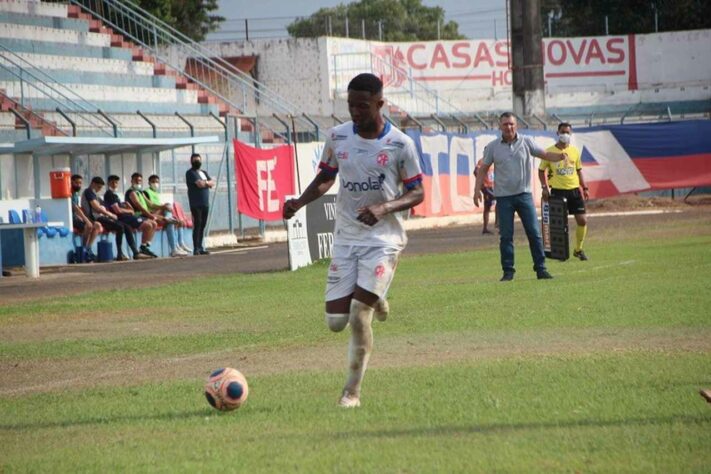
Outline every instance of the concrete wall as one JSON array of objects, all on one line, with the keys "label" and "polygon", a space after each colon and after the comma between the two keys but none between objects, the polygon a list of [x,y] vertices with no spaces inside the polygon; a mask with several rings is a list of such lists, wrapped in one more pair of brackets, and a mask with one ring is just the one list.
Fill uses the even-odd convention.
[{"label": "concrete wall", "polygon": [[[264,84],[272,91],[294,105],[296,110],[308,111],[315,110],[327,110],[330,105],[327,79],[328,75],[326,45],[326,38],[310,39],[281,38],[277,39],[231,42],[211,43],[204,45],[217,56],[227,58],[233,57],[258,56],[257,62],[251,73],[252,77]],[[168,54],[172,60],[184,65],[187,58],[177,50],[172,50]],[[248,91],[247,104],[249,111],[260,107],[255,103],[253,91]],[[241,96],[243,89],[234,89],[232,100],[240,105],[245,98]]]},{"label": "concrete wall", "polygon": [[[511,81],[507,41],[489,40],[439,41],[399,43],[386,43],[340,38],[258,40],[208,44],[210,48],[222,56],[258,55],[256,78],[295,104],[306,113],[320,115],[344,112],[343,99],[348,79],[359,72],[372,71],[382,76],[386,85],[386,96],[406,110],[418,109],[448,113],[454,109],[467,112],[476,111],[507,110],[511,107]],[[632,104],[711,100],[711,29],[667,33],[576,38],[545,38],[544,43],[546,101],[549,108],[627,108]],[[434,105],[435,95],[426,91],[436,91],[441,103]]]}]

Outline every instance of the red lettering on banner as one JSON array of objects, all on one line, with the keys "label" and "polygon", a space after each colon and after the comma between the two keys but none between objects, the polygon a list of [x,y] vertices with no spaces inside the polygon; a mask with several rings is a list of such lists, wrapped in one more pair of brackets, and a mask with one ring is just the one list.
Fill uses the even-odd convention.
[{"label": "red lettering on banner", "polygon": [[[560,65],[564,63],[567,57],[566,49],[564,43],[560,40],[553,40],[548,44],[547,53],[548,61],[553,65]],[[559,51],[558,57],[554,56],[554,47],[558,47]]]},{"label": "red lettering on banner", "polygon": [[285,196],[294,194],[294,184],[293,149],[291,145],[287,145],[268,149],[257,149],[234,139],[235,157],[235,167],[238,211],[256,219],[271,220],[277,220],[281,218],[281,207]]},{"label": "red lettering on banner", "polygon": [[606,64],[606,59],[598,42],[596,39],[591,40],[587,55],[585,61],[586,64],[590,64],[591,60],[595,59],[599,59],[601,64]]},{"label": "red lettering on banner", "polygon": [[447,54],[442,44],[438,43],[435,47],[430,65],[430,68],[435,68],[439,62],[443,63],[445,67],[449,68],[451,67],[448,59]]},{"label": "red lettering on banner", "polygon": [[621,38],[615,38],[613,39],[609,39],[606,43],[606,48],[610,54],[614,52],[615,56],[611,56],[607,58],[608,63],[622,63],[625,58],[625,53],[624,49],[615,47],[617,45],[624,45],[624,40]]},{"label": "red lettering on banner", "polygon": [[494,61],[485,42],[480,42],[476,52],[473,67],[476,68],[478,67],[480,62],[486,61],[490,67],[494,67]]},{"label": "red lettering on banner", "polygon": [[580,48],[576,51],[571,41],[567,39],[566,43],[575,63],[579,65],[581,61],[585,48],[587,44],[587,39],[583,39],[581,43]]},{"label": "red lettering on banner", "polygon": [[421,70],[427,68],[427,63],[416,63],[414,57],[413,57],[415,50],[425,49],[425,45],[421,44],[414,44],[409,47],[407,53],[407,59],[409,64],[412,68]]},{"label": "red lettering on banner", "polygon": [[502,57],[502,61],[496,61],[496,67],[509,67],[508,61],[509,57],[508,50],[508,41],[501,41],[496,43],[494,48],[496,55]]},{"label": "red lettering on banner", "polygon": [[470,66],[471,62],[471,56],[465,51],[463,52],[459,50],[469,47],[469,42],[458,42],[453,45],[452,51],[452,55],[456,58],[462,59],[462,62],[453,62],[452,65],[455,68],[466,68]]},{"label": "red lettering on banner", "polygon": [[511,71],[508,70],[504,71],[492,71],[492,86],[503,85],[511,85],[511,75],[510,77]]}]

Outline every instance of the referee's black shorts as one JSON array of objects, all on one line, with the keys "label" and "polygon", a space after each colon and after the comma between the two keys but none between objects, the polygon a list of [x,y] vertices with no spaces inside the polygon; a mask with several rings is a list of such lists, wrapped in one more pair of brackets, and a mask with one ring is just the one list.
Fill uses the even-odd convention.
[{"label": "referee's black shorts", "polygon": [[567,201],[568,213],[574,215],[586,213],[585,204],[584,200],[579,188],[568,190],[551,188],[550,195],[554,197],[565,198]]}]

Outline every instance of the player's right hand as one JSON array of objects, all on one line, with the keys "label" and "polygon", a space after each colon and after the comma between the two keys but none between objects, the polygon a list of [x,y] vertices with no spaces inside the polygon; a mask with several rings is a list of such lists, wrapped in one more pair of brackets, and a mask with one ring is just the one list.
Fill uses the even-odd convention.
[{"label": "player's right hand", "polygon": [[284,202],[283,211],[283,218],[288,220],[298,211],[300,207],[297,199],[289,199]]}]

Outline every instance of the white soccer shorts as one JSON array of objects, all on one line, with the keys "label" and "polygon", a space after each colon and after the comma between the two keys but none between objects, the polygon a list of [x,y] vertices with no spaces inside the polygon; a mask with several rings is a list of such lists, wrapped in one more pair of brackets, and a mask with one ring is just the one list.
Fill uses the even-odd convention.
[{"label": "white soccer shorts", "polygon": [[328,273],[325,295],[325,301],[332,301],[352,294],[357,286],[362,288],[384,299],[392,282],[400,253],[400,249],[393,247],[374,247],[350,245],[334,245],[332,258]]}]

